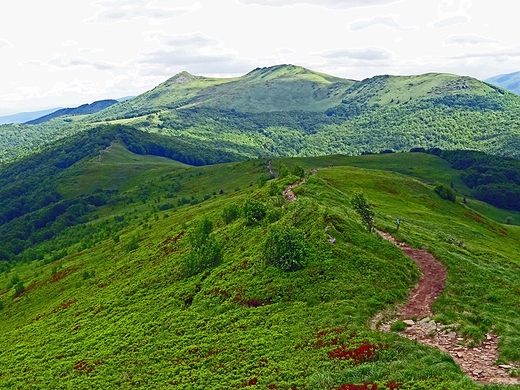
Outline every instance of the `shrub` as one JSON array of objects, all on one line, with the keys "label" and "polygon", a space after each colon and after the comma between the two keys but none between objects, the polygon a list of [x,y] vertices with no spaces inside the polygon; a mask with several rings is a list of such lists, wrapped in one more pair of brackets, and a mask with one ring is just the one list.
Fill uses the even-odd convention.
[{"label": "shrub", "polygon": [[375,214],[372,208],[371,204],[369,204],[363,193],[358,193],[353,196],[351,202],[353,207],[358,214],[362,219],[366,226],[369,232],[372,232],[373,227],[375,218]]},{"label": "shrub", "polygon": [[225,223],[228,224],[235,220],[239,217],[240,213],[240,209],[238,205],[236,204],[230,204],[232,205],[225,206],[223,209],[222,214],[222,218]]},{"label": "shrub", "polygon": [[252,225],[257,222],[261,220],[265,217],[267,210],[267,206],[262,203],[252,199],[245,201],[243,208],[243,214],[245,218],[248,225]]},{"label": "shrub", "polygon": [[441,198],[454,202],[456,201],[456,196],[454,190],[448,186],[441,183],[436,183],[434,188],[434,192],[436,192]]},{"label": "shrub", "polygon": [[15,288],[15,292],[14,297],[20,296],[25,290],[25,287],[22,281],[20,281],[13,287]]},{"label": "shrub", "polygon": [[191,245],[191,249],[189,253],[184,259],[181,266],[182,268],[182,274],[186,277],[192,276],[201,272],[208,268],[216,266],[222,262],[222,243],[213,236],[211,234],[213,226],[212,220],[204,219],[188,234],[188,239]]},{"label": "shrub", "polygon": [[297,166],[294,166],[291,172],[294,176],[296,176],[300,178],[303,178],[305,173],[304,168],[299,165],[295,165]]},{"label": "shrub", "polygon": [[280,178],[284,178],[288,176],[289,172],[289,171],[286,165],[282,164],[281,164],[278,171],[279,177]]},{"label": "shrub", "polygon": [[303,268],[306,263],[306,256],[307,252],[305,235],[297,228],[286,226],[273,226],[269,232],[264,245],[264,252],[267,263],[276,266],[284,271],[294,271]]},{"label": "shrub", "polygon": [[126,247],[126,252],[130,252],[139,248],[139,237],[136,235],[134,235],[127,244]]}]

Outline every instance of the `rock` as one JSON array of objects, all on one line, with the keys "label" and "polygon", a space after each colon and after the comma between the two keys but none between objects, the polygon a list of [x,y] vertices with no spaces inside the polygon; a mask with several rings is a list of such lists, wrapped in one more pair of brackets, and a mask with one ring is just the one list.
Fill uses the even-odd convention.
[{"label": "rock", "polygon": [[500,368],[505,369],[511,369],[514,367],[511,365],[499,365]]},{"label": "rock", "polygon": [[411,326],[415,324],[416,323],[412,320],[403,320],[403,323],[409,326]]},{"label": "rock", "polygon": [[481,376],[479,375],[482,374],[483,371],[481,370],[475,370],[471,373],[473,373],[473,375],[477,376]]}]

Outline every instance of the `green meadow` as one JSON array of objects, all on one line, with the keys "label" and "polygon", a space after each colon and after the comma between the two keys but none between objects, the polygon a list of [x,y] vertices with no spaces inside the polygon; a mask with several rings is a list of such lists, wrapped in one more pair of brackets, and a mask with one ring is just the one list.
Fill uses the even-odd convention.
[{"label": "green meadow", "polygon": [[[269,178],[268,158],[196,167],[157,157],[137,155],[114,143],[98,156],[87,157],[56,175],[56,186],[66,202],[88,192],[104,191],[107,203],[88,207],[83,221],[64,228],[47,241],[37,242],[29,248],[35,259],[10,264],[0,275],[0,388],[106,389],[121,388],[229,389],[234,388],[283,389],[334,389],[347,384],[383,389],[499,389],[512,387],[477,385],[463,374],[450,356],[397,335],[370,330],[368,323],[378,312],[403,302],[420,275],[415,264],[396,247],[367,230],[351,205],[352,195],[362,192],[373,206],[376,227],[415,247],[426,247],[449,269],[446,290],[434,304],[435,320],[447,324],[458,323],[466,343],[478,343],[490,329],[502,336],[499,362],[520,361],[520,244],[520,227],[499,222],[505,212],[473,200],[454,169],[438,157],[421,153],[402,153],[354,157],[278,158],[271,161],[274,172],[285,177]],[[289,272],[267,256],[273,246],[285,253],[303,253],[298,266]],[[288,185],[298,181],[296,166],[304,168],[308,181],[296,188],[297,200],[286,204],[281,194]],[[453,183],[458,195],[456,203],[443,199],[433,191],[435,182]],[[403,221],[397,233],[394,221],[398,216]]]}]

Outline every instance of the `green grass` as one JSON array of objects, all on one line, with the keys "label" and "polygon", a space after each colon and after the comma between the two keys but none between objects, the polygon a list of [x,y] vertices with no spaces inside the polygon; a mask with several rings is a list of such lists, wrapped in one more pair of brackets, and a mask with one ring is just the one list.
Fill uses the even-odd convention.
[{"label": "green grass", "polygon": [[[65,257],[49,262],[50,258],[16,265],[0,277],[0,322],[3,333],[0,342],[0,388],[177,388],[182,389],[235,388],[251,384],[250,388],[304,388],[328,389],[343,383],[376,382],[383,386],[392,381],[406,384],[406,388],[455,389],[477,389],[447,355],[393,335],[370,331],[366,325],[378,311],[405,300],[408,292],[419,276],[415,265],[391,244],[374,234],[368,234],[350,205],[350,194],[361,190],[375,207],[378,227],[392,232],[395,216],[403,220],[398,237],[416,246],[428,246],[449,268],[448,288],[436,304],[435,313],[450,321],[458,321],[469,336],[477,338],[493,324],[502,338],[502,361],[517,359],[515,347],[520,331],[517,293],[520,228],[500,225],[479,215],[461,203],[453,204],[440,199],[429,186],[407,175],[339,165],[349,160],[344,157],[275,160],[274,164],[299,165],[320,170],[296,191],[300,199],[288,205],[280,201],[280,191],[296,177],[269,181],[261,188],[259,179],[267,174],[267,159],[202,167],[185,167],[153,158],[136,156],[115,145],[99,160],[81,162],[61,180],[64,193],[90,189],[94,186],[115,186],[134,202],[118,202],[100,209],[98,217],[55,238],[59,241],[78,234],[82,241],[69,245]],[[294,226],[305,233],[309,264],[301,270],[287,273],[266,264],[262,253],[267,230],[272,226]],[[214,221],[213,235],[224,243],[222,263],[187,279],[181,275],[182,263],[190,251],[189,236],[202,217]],[[406,157],[368,156],[355,160],[355,165],[379,165],[397,170],[412,166],[424,177],[440,162],[418,154]],[[221,217],[223,208],[252,198],[267,205],[268,217],[250,227],[242,216],[226,225]],[[341,345],[353,350],[366,342],[379,346],[375,360],[360,364],[328,357]],[[17,299],[7,285],[15,274],[23,281],[27,292]],[[197,200],[197,205],[176,205],[180,199]],[[463,241],[463,248],[452,244],[450,237]],[[162,212],[160,206],[169,202],[175,206]],[[336,238],[336,245],[329,244],[327,233]]]}]

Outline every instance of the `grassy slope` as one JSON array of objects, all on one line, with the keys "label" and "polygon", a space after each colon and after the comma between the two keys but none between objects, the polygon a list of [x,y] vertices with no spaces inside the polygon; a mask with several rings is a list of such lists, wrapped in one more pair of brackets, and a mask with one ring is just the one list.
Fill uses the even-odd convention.
[{"label": "grassy slope", "polygon": [[117,189],[121,191],[125,191],[138,185],[150,175],[155,176],[161,173],[165,173],[188,167],[188,165],[162,157],[144,155],[139,155],[129,152],[120,142],[114,142],[109,148],[104,151],[97,157],[83,163],[74,165],[69,171],[58,189],[65,197],[78,196],[82,194],[89,193],[98,188],[110,190]]},{"label": "grassy slope", "polygon": [[46,143],[84,130],[102,122],[124,123],[148,132],[158,132],[194,143],[211,140],[218,150],[234,151],[245,157],[274,156],[314,156],[340,153],[354,155],[367,151],[378,151],[386,149],[407,150],[412,147],[439,147],[445,149],[474,149],[501,155],[518,156],[520,134],[518,129],[520,100],[518,96],[474,79],[457,75],[432,73],[418,76],[378,76],[358,82],[330,76],[292,65],[280,65],[275,67],[256,69],[241,77],[224,79],[201,77],[182,72],[151,90],[133,99],[118,103],[96,114],[82,117],[63,117],[38,126],[10,125],[0,127],[0,163],[33,152]]},{"label": "grassy slope", "polygon": [[[368,381],[408,383],[406,388],[478,388],[465,379],[449,357],[393,335],[368,331],[365,326],[371,317],[387,305],[403,301],[410,286],[418,279],[415,267],[398,249],[376,236],[367,234],[348,205],[349,194],[362,190],[376,207],[378,227],[391,231],[397,214],[403,221],[399,237],[417,246],[429,246],[449,268],[448,288],[435,307],[439,319],[460,322],[468,336],[477,338],[493,324],[503,338],[504,359],[517,358],[514,347],[520,331],[517,293],[520,231],[515,227],[502,226],[478,215],[463,205],[443,201],[424,184],[401,174],[339,166],[343,157],[282,161],[290,167],[295,161],[320,170],[298,189],[299,201],[279,208],[279,196],[269,196],[276,186],[278,194],[289,181],[270,181],[261,189],[255,182],[266,173],[265,160],[196,168],[173,167],[165,174],[161,160],[142,158],[140,162],[117,146],[106,154],[125,169],[139,162],[146,171],[137,188],[131,189],[131,181],[119,182],[131,194],[139,194],[139,187],[150,189],[149,201],[107,206],[96,221],[88,223],[102,233],[116,216],[123,216],[128,225],[87,250],[78,245],[69,248],[69,255],[53,263],[37,262],[19,265],[0,278],[0,322],[4,330],[0,345],[0,388],[108,388],[135,388],[168,387],[192,389],[250,387],[307,388],[328,389],[341,383],[360,383]],[[309,248],[309,265],[301,271],[285,273],[264,264],[262,257],[263,238],[271,223],[294,225],[305,232]],[[215,221],[215,235],[224,242],[224,263],[189,279],[180,277],[180,263],[190,249],[187,237],[202,216]],[[226,226],[221,219],[222,207],[242,203],[251,196],[267,204],[281,219],[248,227],[242,217]],[[377,361],[359,365],[327,357],[341,343],[354,349],[364,341],[388,346],[380,348]],[[176,198],[218,193],[200,204],[159,211],[157,206],[171,200],[164,196],[174,181],[182,183]],[[106,177],[119,177],[118,167],[108,170],[86,168],[83,172],[91,181],[108,184]],[[6,283],[17,273],[28,291],[15,300]],[[355,164],[385,164],[372,155],[357,159]],[[414,154],[416,168],[430,166],[424,155]],[[335,246],[329,244],[324,228],[338,240]],[[128,244],[137,238],[139,248],[129,251]],[[463,248],[452,244],[456,240],[465,242]]]}]

